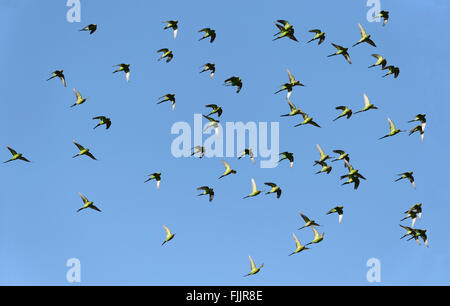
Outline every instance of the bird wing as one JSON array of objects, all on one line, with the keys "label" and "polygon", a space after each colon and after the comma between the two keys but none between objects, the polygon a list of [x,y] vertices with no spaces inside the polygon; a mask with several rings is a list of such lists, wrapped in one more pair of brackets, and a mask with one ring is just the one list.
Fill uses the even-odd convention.
[{"label": "bird wing", "polygon": [[289,100],[291,99],[286,98],[288,99],[286,99],[288,103],[291,110],[292,111],[296,109],[296,106]]},{"label": "bird wing", "polygon": [[80,193],[79,194],[83,201],[85,203],[89,202],[87,198],[85,196]]},{"label": "bird wing", "polygon": [[270,186],[271,187],[276,187],[277,185],[275,183],[267,182],[263,184]]},{"label": "bird wing", "polygon": [[293,233],[293,237],[296,244],[297,249],[298,248],[301,247],[301,243],[300,242],[295,234],[296,233]]},{"label": "bird wing", "polygon": [[93,155],[92,153],[88,152],[84,153],[92,159],[95,160],[97,160]]},{"label": "bird wing", "polygon": [[84,147],[76,142],[74,139],[73,142],[77,147],[80,151],[85,149],[84,148]]},{"label": "bird wing", "polygon": [[317,29],[312,29],[314,30],[310,30],[309,32],[316,33],[316,34],[320,34],[321,32],[321,30]]},{"label": "bird wing", "polygon": [[257,190],[257,188],[255,180],[253,178],[251,179],[252,187],[252,193],[255,193]]},{"label": "bird wing", "polygon": [[341,155],[345,153],[345,151],[341,150],[333,150],[333,152]]},{"label": "bird wing", "polygon": [[226,169],[226,171],[230,170],[231,168],[229,164],[224,160],[222,160],[223,163]]},{"label": "bird wing", "polygon": [[251,265],[251,269],[252,271],[256,269],[255,263],[254,262],[250,255],[247,257],[249,257],[250,265]]},{"label": "bird wing", "polygon": [[291,83],[294,83],[295,82],[295,78],[294,77],[289,70],[288,68],[287,70],[288,76]]},{"label": "bird wing", "polygon": [[344,48],[343,47],[335,44],[333,43],[331,43],[333,47],[334,46],[336,49],[340,50]]},{"label": "bird wing", "polygon": [[209,187],[205,186],[203,186],[196,189],[199,190],[205,190],[205,191],[209,190]]},{"label": "bird wing", "polygon": [[345,53],[343,54],[345,58],[348,62],[350,64],[352,64],[350,57],[348,53]]},{"label": "bird wing", "polygon": [[97,207],[94,205],[92,204],[88,207],[95,210],[101,212],[101,210]]},{"label": "bird wing", "polygon": [[372,54],[373,57],[378,59],[379,60],[383,58],[381,55],[377,54]]},{"label": "bird wing", "polygon": [[364,100],[365,106],[366,106],[370,105],[370,101],[367,95],[366,94],[366,93],[363,94]]},{"label": "bird wing", "polygon": [[362,24],[358,24],[359,30],[360,28],[361,35],[362,37],[366,36],[366,33],[364,29],[361,25]]},{"label": "bird wing", "polygon": [[388,119],[389,127],[391,132],[395,130],[395,126],[391,119],[389,117]]},{"label": "bird wing", "polygon": [[285,20],[277,20],[277,22],[283,24],[285,27],[289,25],[289,22]]},{"label": "bird wing", "polygon": [[75,94],[77,99],[81,98],[82,97],[80,93],[74,88],[73,89],[73,90]]},{"label": "bird wing", "polygon": [[96,116],[98,117],[94,117],[91,119],[96,120],[94,119],[104,120],[107,118],[103,116]]},{"label": "bird wing", "polygon": [[17,154],[17,152],[13,149],[8,146],[7,147],[9,151],[10,151],[13,156]]},{"label": "bird wing", "polygon": [[164,52],[164,53],[170,50],[166,48],[162,48],[162,49],[157,50],[157,52]]},{"label": "bird wing", "polygon": [[344,106],[339,106],[335,108],[335,109],[339,110],[337,109],[344,110],[348,107]]},{"label": "bird wing", "polygon": [[164,225],[163,226],[163,227],[166,233],[166,235],[168,238],[171,234],[171,233],[168,227]]},{"label": "bird wing", "polygon": [[199,32],[205,32],[211,29],[209,28],[204,28],[198,31]]},{"label": "bird wing", "polygon": [[310,221],[310,219],[305,215],[299,211],[298,211],[301,216],[306,223]]},{"label": "bird wing", "polygon": [[312,226],[311,227],[312,231],[313,229],[314,235],[314,239],[316,239],[320,236],[317,230]]},{"label": "bird wing", "polygon": [[324,152],[323,151],[319,145],[317,143],[316,145],[318,150],[320,154],[320,156],[321,158],[325,156]]}]

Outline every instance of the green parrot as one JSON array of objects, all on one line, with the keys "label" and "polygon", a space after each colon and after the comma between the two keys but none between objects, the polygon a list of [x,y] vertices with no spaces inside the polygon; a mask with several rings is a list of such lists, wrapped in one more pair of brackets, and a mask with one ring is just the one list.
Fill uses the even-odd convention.
[{"label": "green parrot", "polygon": [[323,32],[319,29],[312,29],[314,30],[310,30],[309,32],[317,34],[312,39],[307,42],[308,43],[309,43],[315,40],[319,40],[318,45],[320,45],[325,39],[325,33]]},{"label": "green parrot", "polygon": [[333,208],[327,212],[327,215],[334,213],[337,213],[339,216],[339,224],[341,224],[343,216],[343,206],[337,206]]},{"label": "green parrot", "polygon": [[81,94],[74,88],[73,89],[74,92],[76,96],[77,101],[76,99],[76,102],[72,105],[70,106],[72,107],[77,106],[82,104],[89,98],[83,98]]},{"label": "green parrot", "polygon": [[74,139],[73,142],[79,150],[79,153],[73,156],[72,158],[74,158],[80,156],[85,155],[89,157],[94,160],[98,160],[91,154],[93,153],[90,153],[89,149],[85,148],[82,145],[78,144]]},{"label": "green parrot", "polygon": [[359,186],[360,182],[359,178],[356,176],[349,176],[349,177],[348,181],[343,183],[343,184],[340,185],[344,186],[342,185],[352,184],[353,182],[354,186],[354,189],[357,190]]},{"label": "green parrot", "polygon": [[320,155],[320,159],[317,161],[315,161],[314,165],[312,166],[314,166],[323,162],[331,158],[329,155],[325,154],[321,148],[317,143],[316,145],[317,149]]},{"label": "green parrot", "polygon": [[214,189],[207,186],[203,186],[196,189],[199,190],[203,190],[203,193],[202,193],[197,196],[209,195],[209,201],[210,203],[213,199],[214,197]]},{"label": "green parrot", "polygon": [[112,67],[119,67],[119,68],[112,72],[115,73],[123,71],[124,72],[126,77],[126,81],[129,82],[130,72],[130,68],[129,70],[130,64],[126,64],[122,63],[114,66]]},{"label": "green parrot", "polygon": [[[157,102],[157,104],[160,104],[167,101],[170,101],[172,105],[172,110],[176,109],[175,108],[175,103],[176,99],[175,98],[175,94],[167,94],[165,95],[160,97],[157,99],[162,101]],[[163,100],[161,100],[162,98]]]},{"label": "green parrot", "polygon": [[203,70],[199,72],[202,73],[206,71],[210,71],[210,79],[212,79],[215,73],[215,64],[211,63],[207,63],[203,65],[199,68],[202,68],[203,66]]},{"label": "green parrot", "polygon": [[178,31],[178,20],[168,20],[170,21],[165,21],[162,23],[167,23],[167,24],[164,28],[164,30],[171,28],[172,28],[174,32],[173,31],[174,39],[176,39]]},{"label": "green parrot", "polygon": [[291,95],[294,86],[306,86],[303,84],[299,82],[301,81],[296,80],[289,70],[288,68],[287,71],[289,79],[289,83],[283,83],[285,84],[281,85],[281,89],[274,93],[276,94],[282,91],[286,90],[288,91],[287,95],[287,99],[289,99]]},{"label": "green parrot", "polygon": [[299,228],[298,230],[300,230],[307,227],[314,226],[321,226],[314,221],[316,220],[311,220],[299,210],[298,211],[298,212],[302,218],[305,222],[305,225]]},{"label": "green parrot", "polygon": [[369,68],[370,68],[374,67],[379,66],[381,65],[383,70],[386,67],[387,61],[384,57],[378,54],[372,54],[373,57],[377,59],[377,62],[374,64],[368,67]]},{"label": "green parrot", "polygon": [[418,203],[414,205],[409,209],[403,213],[408,214],[414,211],[417,215],[419,219],[421,219],[422,213],[422,203]]},{"label": "green parrot", "polygon": [[286,159],[289,160],[290,164],[290,168],[292,168],[294,163],[294,154],[290,152],[283,152],[278,155],[282,156],[280,160],[277,162],[279,163],[284,160]]},{"label": "green parrot", "polygon": [[254,197],[260,194],[262,192],[258,190],[256,184],[255,180],[252,177],[251,181],[252,187],[252,192],[248,195],[244,197],[243,198],[243,199],[251,197]]},{"label": "green parrot", "polygon": [[250,275],[253,275],[259,272],[264,265],[264,264],[265,263],[261,264],[257,269],[254,262],[250,255],[248,256],[250,261],[251,266],[251,270],[250,273],[249,273],[243,276],[246,277]]},{"label": "green parrot", "polygon": [[199,32],[203,32],[205,33],[203,37],[198,40],[200,41],[206,38],[210,37],[210,44],[211,42],[212,44],[216,37],[216,31],[210,28],[204,28],[198,31]]},{"label": "green parrot", "polygon": [[361,39],[351,47],[355,47],[355,46],[365,42],[373,46],[374,47],[376,47],[376,44],[370,39],[371,35],[368,35],[364,29],[361,25],[362,24],[358,24],[359,30],[360,28],[361,35]]},{"label": "green parrot", "polygon": [[64,87],[66,87],[66,83],[64,73],[63,75],[63,70],[56,70],[51,73],[53,75],[48,79],[46,80],[48,81],[56,77],[57,77],[61,80]]},{"label": "green parrot", "polygon": [[274,183],[268,182],[264,183],[264,184],[271,187],[271,190],[268,192],[265,193],[268,194],[276,193],[277,197],[277,199],[279,199],[282,193],[282,192],[281,188]]},{"label": "green parrot", "polygon": [[318,165],[319,163],[322,167],[322,169],[314,174],[326,173],[325,172],[328,174],[332,171],[332,167],[327,165],[327,163],[325,162],[319,162]]},{"label": "green parrot", "polygon": [[223,111],[222,107],[219,106],[215,104],[209,104],[204,107],[212,108],[212,111],[206,116],[209,116],[213,114],[216,114],[217,112],[218,117],[220,117]]},{"label": "green parrot", "polygon": [[301,109],[296,107],[289,99],[288,97],[287,99],[286,99],[289,105],[291,112],[287,114],[281,115],[281,117],[292,116],[300,115],[304,114],[302,110],[301,112]]},{"label": "green parrot", "polygon": [[24,157],[23,157],[22,153],[17,153],[15,150],[8,146],[6,146],[8,150],[9,150],[12,155],[12,158],[4,162],[5,163],[6,163],[17,160],[21,160],[26,162],[30,162],[29,160]]},{"label": "green parrot", "polygon": [[93,202],[89,201],[85,196],[80,193],[79,192],[80,197],[81,197],[84,204],[83,207],[80,208],[76,211],[78,212],[84,209],[89,208],[96,210],[96,211],[101,212],[101,210],[94,205],[93,206]]},{"label": "green parrot", "polygon": [[388,76],[392,74],[394,75],[394,78],[397,78],[400,72],[400,69],[397,67],[390,65],[392,66],[387,66],[381,70],[386,70],[386,69],[390,71],[382,77],[384,77]]},{"label": "green parrot", "polygon": [[173,52],[167,48],[163,48],[156,51],[159,53],[160,51],[162,54],[160,58],[157,60],[160,61],[162,59],[166,58],[166,63],[170,62],[173,58]]},{"label": "green parrot", "polygon": [[166,238],[163,242],[162,245],[163,245],[174,238],[175,234],[176,233],[172,234],[170,230],[167,226],[163,225],[163,227],[166,233]]},{"label": "green parrot", "polygon": [[339,154],[339,157],[331,161],[333,162],[341,160],[346,160],[348,163],[350,160],[349,154],[342,150],[333,150],[334,153]]},{"label": "green parrot", "polygon": [[89,25],[79,30],[80,31],[90,31],[89,35],[90,33],[90,35],[94,33],[97,29],[97,24],[89,24]]},{"label": "green parrot", "polygon": [[407,231],[400,239],[402,239],[408,236],[412,236],[413,238],[415,231],[416,230],[410,227],[404,226],[400,224],[400,228],[401,227]]},{"label": "green parrot", "polygon": [[194,150],[192,154],[190,155],[193,156],[196,154],[200,153],[199,159],[200,157],[200,159],[204,157],[205,153],[205,151],[206,151],[204,146],[194,146],[196,147],[192,148]]},{"label": "green parrot", "polygon": [[288,255],[290,256],[301,252],[302,251],[310,249],[305,246],[302,246],[296,235],[293,233],[292,233],[296,246],[296,250],[290,254]]},{"label": "green parrot", "polygon": [[412,120],[408,121],[408,123],[410,123],[414,122],[419,121],[423,124],[427,123],[426,122],[426,114],[417,114],[415,118]]},{"label": "green parrot", "polygon": [[210,122],[206,128],[205,128],[203,132],[204,132],[210,128],[211,127],[213,127],[215,131],[216,136],[220,135],[219,134],[220,129],[219,126],[220,121],[212,118],[208,116],[203,115],[203,117],[210,121]]},{"label": "green parrot", "polygon": [[314,244],[318,243],[322,241],[324,236],[324,234],[323,232],[320,236],[318,232],[314,227],[315,226],[311,226],[311,228],[314,234],[314,239],[310,242],[305,245],[306,246],[311,245],[309,244]]},{"label": "green parrot", "polygon": [[161,173],[153,173],[147,176],[149,177],[144,183],[151,181],[149,180],[151,180],[155,179],[156,181],[157,190],[159,190],[160,186],[161,178]]},{"label": "green parrot", "polygon": [[384,138],[393,136],[401,132],[405,132],[404,130],[396,129],[395,125],[394,124],[390,118],[388,118],[388,121],[390,130],[389,134],[386,135],[380,138],[379,139],[379,140]]},{"label": "green parrot", "polygon": [[355,112],[355,114],[367,111],[371,109],[379,109],[373,104],[371,104],[369,99],[365,92],[363,95],[364,99],[364,104],[365,102],[364,108],[359,111]]},{"label": "green parrot", "polygon": [[386,26],[387,23],[389,18],[389,11],[385,11],[383,10],[375,17],[379,18],[383,18],[384,19],[383,24],[383,26]]},{"label": "green parrot", "polygon": [[223,163],[225,167],[225,172],[218,178],[220,179],[231,174],[235,174],[238,172],[232,169],[231,168],[229,164],[224,160],[222,160],[222,164]]},{"label": "green parrot", "polygon": [[236,86],[237,88],[236,94],[237,92],[238,94],[241,90],[243,85],[241,78],[234,76],[232,76],[224,81],[224,85],[229,86]]},{"label": "green parrot", "polygon": [[295,30],[294,29],[293,27],[288,21],[284,20],[277,20],[277,21],[275,24],[276,26],[279,30],[280,31],[273,35],[278,37],[272,40],[274,41],[280,39],[284,37],[288,37],[288,38],[297,42],[299,42],[298,41],[294,35]]},{"label": "green parrot", "polygon": [[300,123],[294,126],[295,127],[297,127],[303,125],[309,124],[315,126],[319,128],[321,128],[321,126],[314,121],[312,117],[309,117],[307,113],[302,112],[301,114],[304,120]]},{"label": "green parrot", "polygon": [[410,130],[409,135],[411,135],[416,132],[419,132],[421,136],[421,139],[423,142],[424,138],[424,130],[425,124],[421,124],[419,125],[418,125]]},{"label": "green parrot", "polygon": [[111,119],[104,116],[98,116],[91,119],[96,120],[100,120],[100,122],[93,128],[95,129],[100,126],[102,125],[106,125],[106,129],[109,129],[111,125]]},{"label": "green parrot", "polygon": [[417,229],[416,230],[417,235],[421,238],[426,246],[429,247],[428,239],[426,233],[427,230]]},{"label": "green parrot", "polygon": [[352,110],[350,109],[346,106],[339,106],[334,109],[338,110],[342,110],[341,114],[332,121],[335,121],[342,117],[346,116],[349,120],[352,115]]},{"label": "green parrot", "polygon": [[346,175],[341,176],[340,179],[356,177],[359,179],[363,179],[366,180],[366,178],[361,174],[360,174],[358,169],[354,169],[352,165],[346,160],[344,160],[345,164],[345,165],[348,169],[349,173]]},{"label": "green parrot", "polygon": [[415,182],[413,175],[413,174],[412,170],[411,172],[406,172],[399,174],[398,173],[399,178],[394,181],[396,182],[403,179],[408,179],[412,185],[414,189],[416,189]]},{"label": "green parrot", "polygon": [[328,57],[330,57],[338,55],[343,55],[349,64],[352,64],[348,51],[348,48],[343,47],[335,44],[333,43],[331,43],[333,47],[335,47],[338,51],[336,53],[328,55]]},{"label": "green parrot", "polygon": [[244,149],[240,156],[237,158],[240,159],[245,156],[248,155],[250,158],[252,163],[255,163],[255,159],[254,157],[253,150],[251,148],[248,148]]}]

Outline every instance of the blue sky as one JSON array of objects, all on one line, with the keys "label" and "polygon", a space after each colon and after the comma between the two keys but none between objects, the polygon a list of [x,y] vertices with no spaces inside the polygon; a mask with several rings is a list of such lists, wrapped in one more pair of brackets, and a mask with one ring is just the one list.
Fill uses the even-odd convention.
[{"label": "blue sky", "polygon": [[[441,139],[449,133],[447,93],[450,40],[443,30],[448,27],[449,1],[381,1],[381,7],[392,14],[387,26],[366,21],[366,1],[285,1],[284,7],[273,1],[171,1],[171,5],[149,1],[82,1],[81,23],[67,23],[65,1],[0,1],[1,86],[0,139],[2,161],[10,158],[6,144],[25,154],[33,163],[13,162],[0,166],[0,284],[66,284],[66,260],[75,257],[81,261],[81,285],[116,284],[175,285],[366,285],[367,259],[375,257],[381,261],[381,284],[449,284],[450,247],[448,243],[449,189],[449,168],[441,157],[448,156],[450,145]],[[280,122],[280,150],[295,152],[295,165],[291,170],[286,162],[273,169],[262,169],[245,159],[227,158],[238,174],[217,180],[224,170],[220,158],[174,158],[171,154],[171,125],[179,120],[193,123],[193,113],[206,113],[205,104],[216,103],[224,107],[223,121]],[[340,148],[350,153],[352,162],[367,178],[356,192],[349,186],[340,187],[339,176],[346,173],[341,163],[334,163],[331,175],[315,175],[316,143],[329,153]],[[284,93],[273,95],[279,85],[287,81],[286,67],[307,87],[295,89],[290,100],[314,117],[323,128],[293,127],[301,119],[278,117],[288,111]],[[404,232],[399,226],[403,211],[422,201],[424,214],[415,227],[428,229],[430,248],[400,239]],[[325,240],[308,251],[289,257],[294,248],[293,231],[304,244],[312,239],[311,229],[296,230],[303,224],[298,208],[324,226]],[[380,141],[376,139],[386,134],[388,116],[403,130],[414,127],[406,122],[419,113],[426,113],[428,120],[423,144],[418,135],[403,134]],[[335,51],[330,42],[349,47],[360,39],[357,23],[362,24],[379,47],[364,44],[348,50],[354,64],[350,65],[341,57],[326,58]],[[274,181],[284,190],[281,199],[263,195],[242,201],[248,193],[252,176],[262,189],[263,182]],[[356,110],[362,107],[364,91],[379,109],[334,122],[337,105],[347,105]],[[379,68],[367,69],[374,62],[371,53],[381,53],[402,70],[398,79],[383,78]],[[272,43],[276,19],[286,19],[294,25],[299,44],[285,38]],[[99,161],[72,157],[76,152],[72,139],[90,148]],[[233,74],[242,77],[244,86],[240,94],[221,84]],[[169,92],[176,92],[177,106],[173,113],[168,105],[156,105],[157,98]],[[127,84],[122,74],[112,74],[113,64],[131,63],[131,81]],[[83,193],[104,212],[89,210],[75,213],[82,204],[77,192]],[[90,118],[103,114],[112,118],[111,130],[92,129],[97,123]],[[406,181],[393,183],[397,173],[414,170],[417,191]],[[217,195],[212,203],[197,195],[197,186],[213,186]],[[216,42],[200,41],[199,28],[212,27],[218,32]],[[179,34],[175,41],[171,31],[163,31],[162,20],[179,19]],[[172,48],[175,56],[171,63],[158,62],[157,48]],[[54,69],[64,69],[68,86],[64,89],[59,80],[45,81]],[[328,33],[323,45],[307,43],[316,27]],[[154,182],[143,184],[148,173],[163,172],[162,188],[157,192]],[[255,276],[242,278],[249,271],[248,255],[265,268]],[[74,87],[90,99],[83,105],[71,109]],[[212,80],[197,67],[207,62],[215,62],[217,71]],[[324,214],[338,204],[344,205],[344,222],[339,226],[336,215]],[[162,248],[164,223],[176,233],[176,237]],[[89,23],[99,24],[94,35],[77,31]]]}]

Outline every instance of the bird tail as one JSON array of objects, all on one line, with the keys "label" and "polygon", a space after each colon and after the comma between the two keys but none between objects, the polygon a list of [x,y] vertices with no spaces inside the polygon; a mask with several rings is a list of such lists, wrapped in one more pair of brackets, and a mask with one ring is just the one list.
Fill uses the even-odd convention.
[{"label": "bird tail", "polygon": [[336,54],[332,54],[330,55],[329,55],[326,57],[330,57],[338,55]]},{"label": "bird tail", "polygon": [[98,124],[92,129],[95,129],[101,125],[102,124]]},{"label": "bird tail", "polygon": [[71,158],[74,158],[78,156],[78,153],[77,155],[75,155]]},{"label": "bird tail", "polygon": [[314,39],[314,38],[310,40],[306,43],[309,43],[313,41]]}]

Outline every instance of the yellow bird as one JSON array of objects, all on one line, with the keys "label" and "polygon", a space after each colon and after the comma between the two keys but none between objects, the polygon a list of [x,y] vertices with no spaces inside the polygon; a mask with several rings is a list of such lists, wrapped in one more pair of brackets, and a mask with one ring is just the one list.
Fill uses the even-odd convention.
[{"label": "yellow bird", "polygon": [[306,250],[310,249],[305,246],[302,246],[296,235],[293,233],[292,233],[294,240],[296,244],[296,250],[290,254],[288,255],[290,256],[305,250]]},{"label": "yellow bird", "polygon": [[170,230],[167,226],[163,225],[163,227],[166,233],[166,237],[165,241],[161,244],[163,245],[167,242],[174,238],[175,234],[172,234]]},{"label": "yellow bird", "polygon": [[254,179],[252,177],[251,181],[252,185],[252,193],[247,196],[246,195],[243,199],[256,196],[260,194],[262,192],[258,190],[257,191],[257,187]]},{"label": "yellow bird", "polygon": [[250,261],[251,267],[251,272],[243,276],[245,277],[251,275],[253,275],[259,272],[264,265],[264,264],[265,263],[261,264],[257,269],[256,266],[253,260],[250,255],[248,256]]}]

